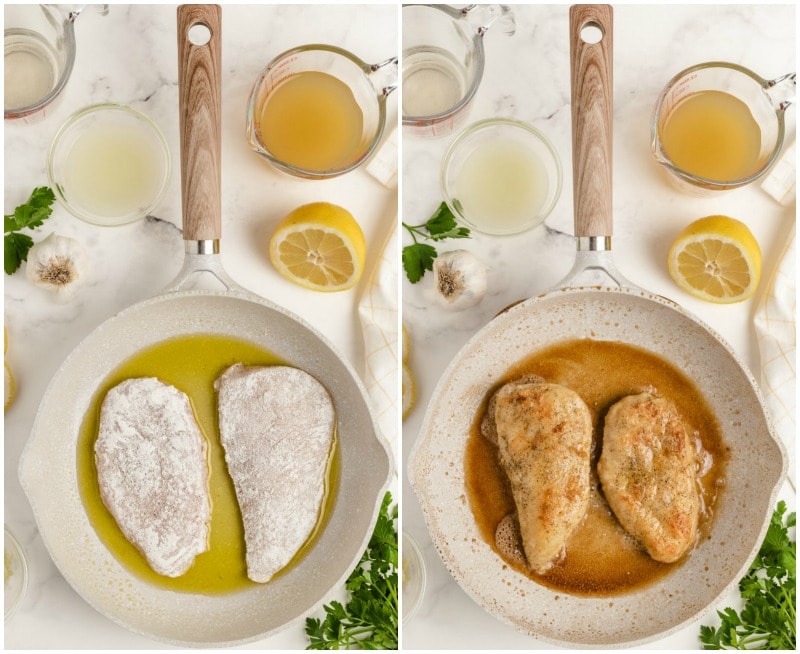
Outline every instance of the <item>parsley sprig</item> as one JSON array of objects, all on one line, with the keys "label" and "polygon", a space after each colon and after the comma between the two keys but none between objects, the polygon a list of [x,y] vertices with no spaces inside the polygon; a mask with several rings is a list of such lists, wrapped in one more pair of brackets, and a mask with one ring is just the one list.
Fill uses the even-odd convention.
[{"label": "parsley sprig", "polygon": [[468,228],[458,226],[454,215],[445,202],[442,202],[437,210],[424,224],[413,226],[403,222],[403,227],[410,233],[414,243],[404,247],[402,251],[402,260],[404,269],[408,278],[411,283],[417,283],[424,275],[426,270],[433,270],[433,263],[438,255],[437,250],[430,244],[417,242],[418,237],[435,241],[439,241],[450,238],[470,238],[470,232]]},{"label": "parsley sprig", "polygon": [[763,543],[747,574],[738,584],[745,606],[739,614],[732,607],[717,612],[722,622],[718,630],[705,625],[700,627],[700,640],[705,649],[779,649],[796,650],[796,539],[790,538],[789,529],[795,527],[796,515],[793,511],[783,521],[788,506],[781,500],[774,511]]},{"label": "parsley sprig", "polygon": [[33,190],[27,202],[17,207],[12,214],[4,216],[4,269],[6,274],[10,275],[14,273],[27,258],[28,253],[34,242],[30,235],[19,233],[22,229],[31,229],[41,226],[52,212],[52,204],[56,198],[53,192],[49,187],[38,187]]},{"label": "parsley sprig", "polygon": [[359,563],[347,579],[346,587],[351,599],[344,605],[336,600],[323,607],[326,613],[325,619],[307,618],[305,630],[310,642],[307,649],[398,649],[398,536],[396,526],[398,508],[396,504],[390,509],[392,497],[388,491],[384,497],[377,522],[367,548]]}]

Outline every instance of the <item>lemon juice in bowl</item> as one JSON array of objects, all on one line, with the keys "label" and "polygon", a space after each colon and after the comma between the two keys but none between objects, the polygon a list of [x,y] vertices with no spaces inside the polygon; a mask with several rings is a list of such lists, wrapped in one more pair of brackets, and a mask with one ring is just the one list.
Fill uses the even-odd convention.
[{"label": "lemon juice in bowl", "polygon": [[542,133],[525,123],[508,119],[493,119],[476,122],[459,135],[450,147],[443,161],[441,181],[446,202],[459,221],[484,234],[507,235],[520,233],[541,223],[554,207],[561,190],[561,169],[559,159],[552,145]]},{"label": "lemon juice in bowl", "polygon": [[484,230],[497,230],[505,232],[516,232],[525,226],[532,216],[537,216],[546,202],[548,187],[547,173],[541,159],[524,145],[513,141],[488,141],[477,148],[466,158],[460,173],[455,181],[455,191],[463,211],[477,228]]},{"label": "lemon juice in bowl", "polygon": [[93,213],[115,217],[126,214],[146,205],[156,193],[161,181],[160,170],[152,163],[157,160],[158,154],[154,144],[133,131],[113,125],[103,125],[88,133],[75,143],[67,157],[66,184],[76,201]]},{"label": "lemon juice in bowl", "polygon": [[163,135],[157,126],[145,115],[129,107],[113,104],[89,106],[73,115],[57,133],[50,150],[48,165],[48,176],[57,198],[73,215],[90,223],[109,226],[126,224],[143,217],[153,210],[165,192],[170,170],[169,150]]}]

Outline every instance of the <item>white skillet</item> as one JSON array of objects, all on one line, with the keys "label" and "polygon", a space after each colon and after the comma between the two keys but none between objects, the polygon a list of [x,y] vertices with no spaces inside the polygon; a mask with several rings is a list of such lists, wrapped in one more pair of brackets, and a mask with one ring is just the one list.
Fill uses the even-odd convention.
[{"label": "white skillet", "polygon": [[[361,556],[371,534],[393,467],[391,454],[371,415],[367,395],[354,370],[325,338],[297,316],[241,288],[226,275],[220,262],[220,161],[221,9],[214,5],[182,5],[177,10],[178,25],[183,219],[186,258],[180,274],[161,295],[134,305],[103,323],[80,343],[57,372],[44,395],[20,463],[20,480],[31,504],[42,539],[62,575],[90,605],[124,627],[157,640],[185,646],[229,646],[264,638],[299,622],[340,587]],[[196,333],[227,335],[253,342],[318,378],[331,393],[337,413],[341,459],[340,482],[332,514],[317,543],[295,568],[267,584],[232,594],[213,596],[175,592],[152,586],[132,574],[105,548],[88,519],[79,494],[76,459],[78,431],[93,396],[109,373],[141,349],[176,336]],[[227,287],[226,291],[182,290],[188,279],[203,271],[211,272]],[[206,45],[194,45],[187,39],[190,27],[200,24],[209,28],[211,38]]]},{"label": "white skillet", "polygon": [[[570,11],[575,229],[578,250],[575,265],[559,288],[510,307],[478,332],[455,357],[438,381],[409,460],[409,479],[417,495],[434,545],[452,576],[481,607],[513,627],[539,639],[569,647],[616,647],[642,644],[663,637],[693,621],[714,606],[741,577],[761,544],[787,464],[783,444],[775,437],[756,380],[733,350],[710,328],[672,302],[628,283],[617,271],[611,258],[612,8],[605,5],[575,5]],[[466,495],[464,467],[466,441],[482,401],[512,367],[534,352],[561,341],[584,338],[627,343],[658,354],[688,375],[702,392],[719,421],[731,457],[710,538],[699,544],[686,563],[662,580],[646,588],[613,598],[578,597],[546,588],[508,567],[483,539],[475,523]],[[572,287],[587,270],[600,270],[610,278],[612,286]],[[586,26],[599,28],[603,39],[592,45],[580,36]]]}]

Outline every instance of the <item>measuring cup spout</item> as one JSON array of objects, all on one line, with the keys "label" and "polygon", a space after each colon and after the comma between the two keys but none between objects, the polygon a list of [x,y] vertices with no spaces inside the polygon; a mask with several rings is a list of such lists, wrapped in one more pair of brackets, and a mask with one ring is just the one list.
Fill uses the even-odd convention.
[{"label": "measuring cup spout", "polygon": [[395,56],[376,64],[372,64],[369,68],[369,79],[378,94],[383,96],[387,96],[393,92],[398,86],[398,76],[399,70],[398,66],[399,58]]},{"label": "measuring cup spout", "polygon": [[503,34],[511,36],[515,33],[516,28],[514,15],[512,10],[508,5],[491,4],[489,5],[468,5],[461,10],[462,15],[469,24],[476,29],[478,35],[481,36],[492,27],[495,23]]},{"label": "measuring cup spout", "polygon": [[765,86],[765,91],[776,110],[784,111],[795,102],[796,90],[796,73],[792,72],[767,82]]}]

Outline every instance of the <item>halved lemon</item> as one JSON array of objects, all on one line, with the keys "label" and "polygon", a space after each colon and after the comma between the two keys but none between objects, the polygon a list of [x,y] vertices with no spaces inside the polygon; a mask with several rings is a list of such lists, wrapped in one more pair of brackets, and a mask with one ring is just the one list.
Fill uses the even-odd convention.
[{"label": "halved lemon", "polygon": [[4,394],[5,398],[4,403],[4,411],[8,409],[14,399],[15,391],[15,385],[14,378],[7,363],[4,362]]},{"label": "halved lemon", "polygon": [[411,344],[409,335],[407,330],[404,324],[401,325],[402,329],[402,342],[401,347],[402,363],[408,363],[410,354]]},{"label": "halved lemon", "polygon": [[270,239],[269,254],[272,264],[282,276],[306,288],[319,291],[342,291],[357,285],[363,271],[366,252],[365,238],[357,221],[345,208],[326,202],[315,202],[298,207],[283,218]]},{"label": "halved lemon", "polygon": [[680,287],[696,297],[715,303],[731,303],[745,300],[753,294],[760,280],[762,257],[758,243],[748,227],[740,221],[723,215],[712,215],[693,222],[681,232],[671,247],[668,257],[668,267],[671,276]]},{"label": "halved lemon", "polygon": [[415,404],[416,400],[416,386],[412,374],[408,365],[404,363],[402,366],[402,418],[405,419]]}]

